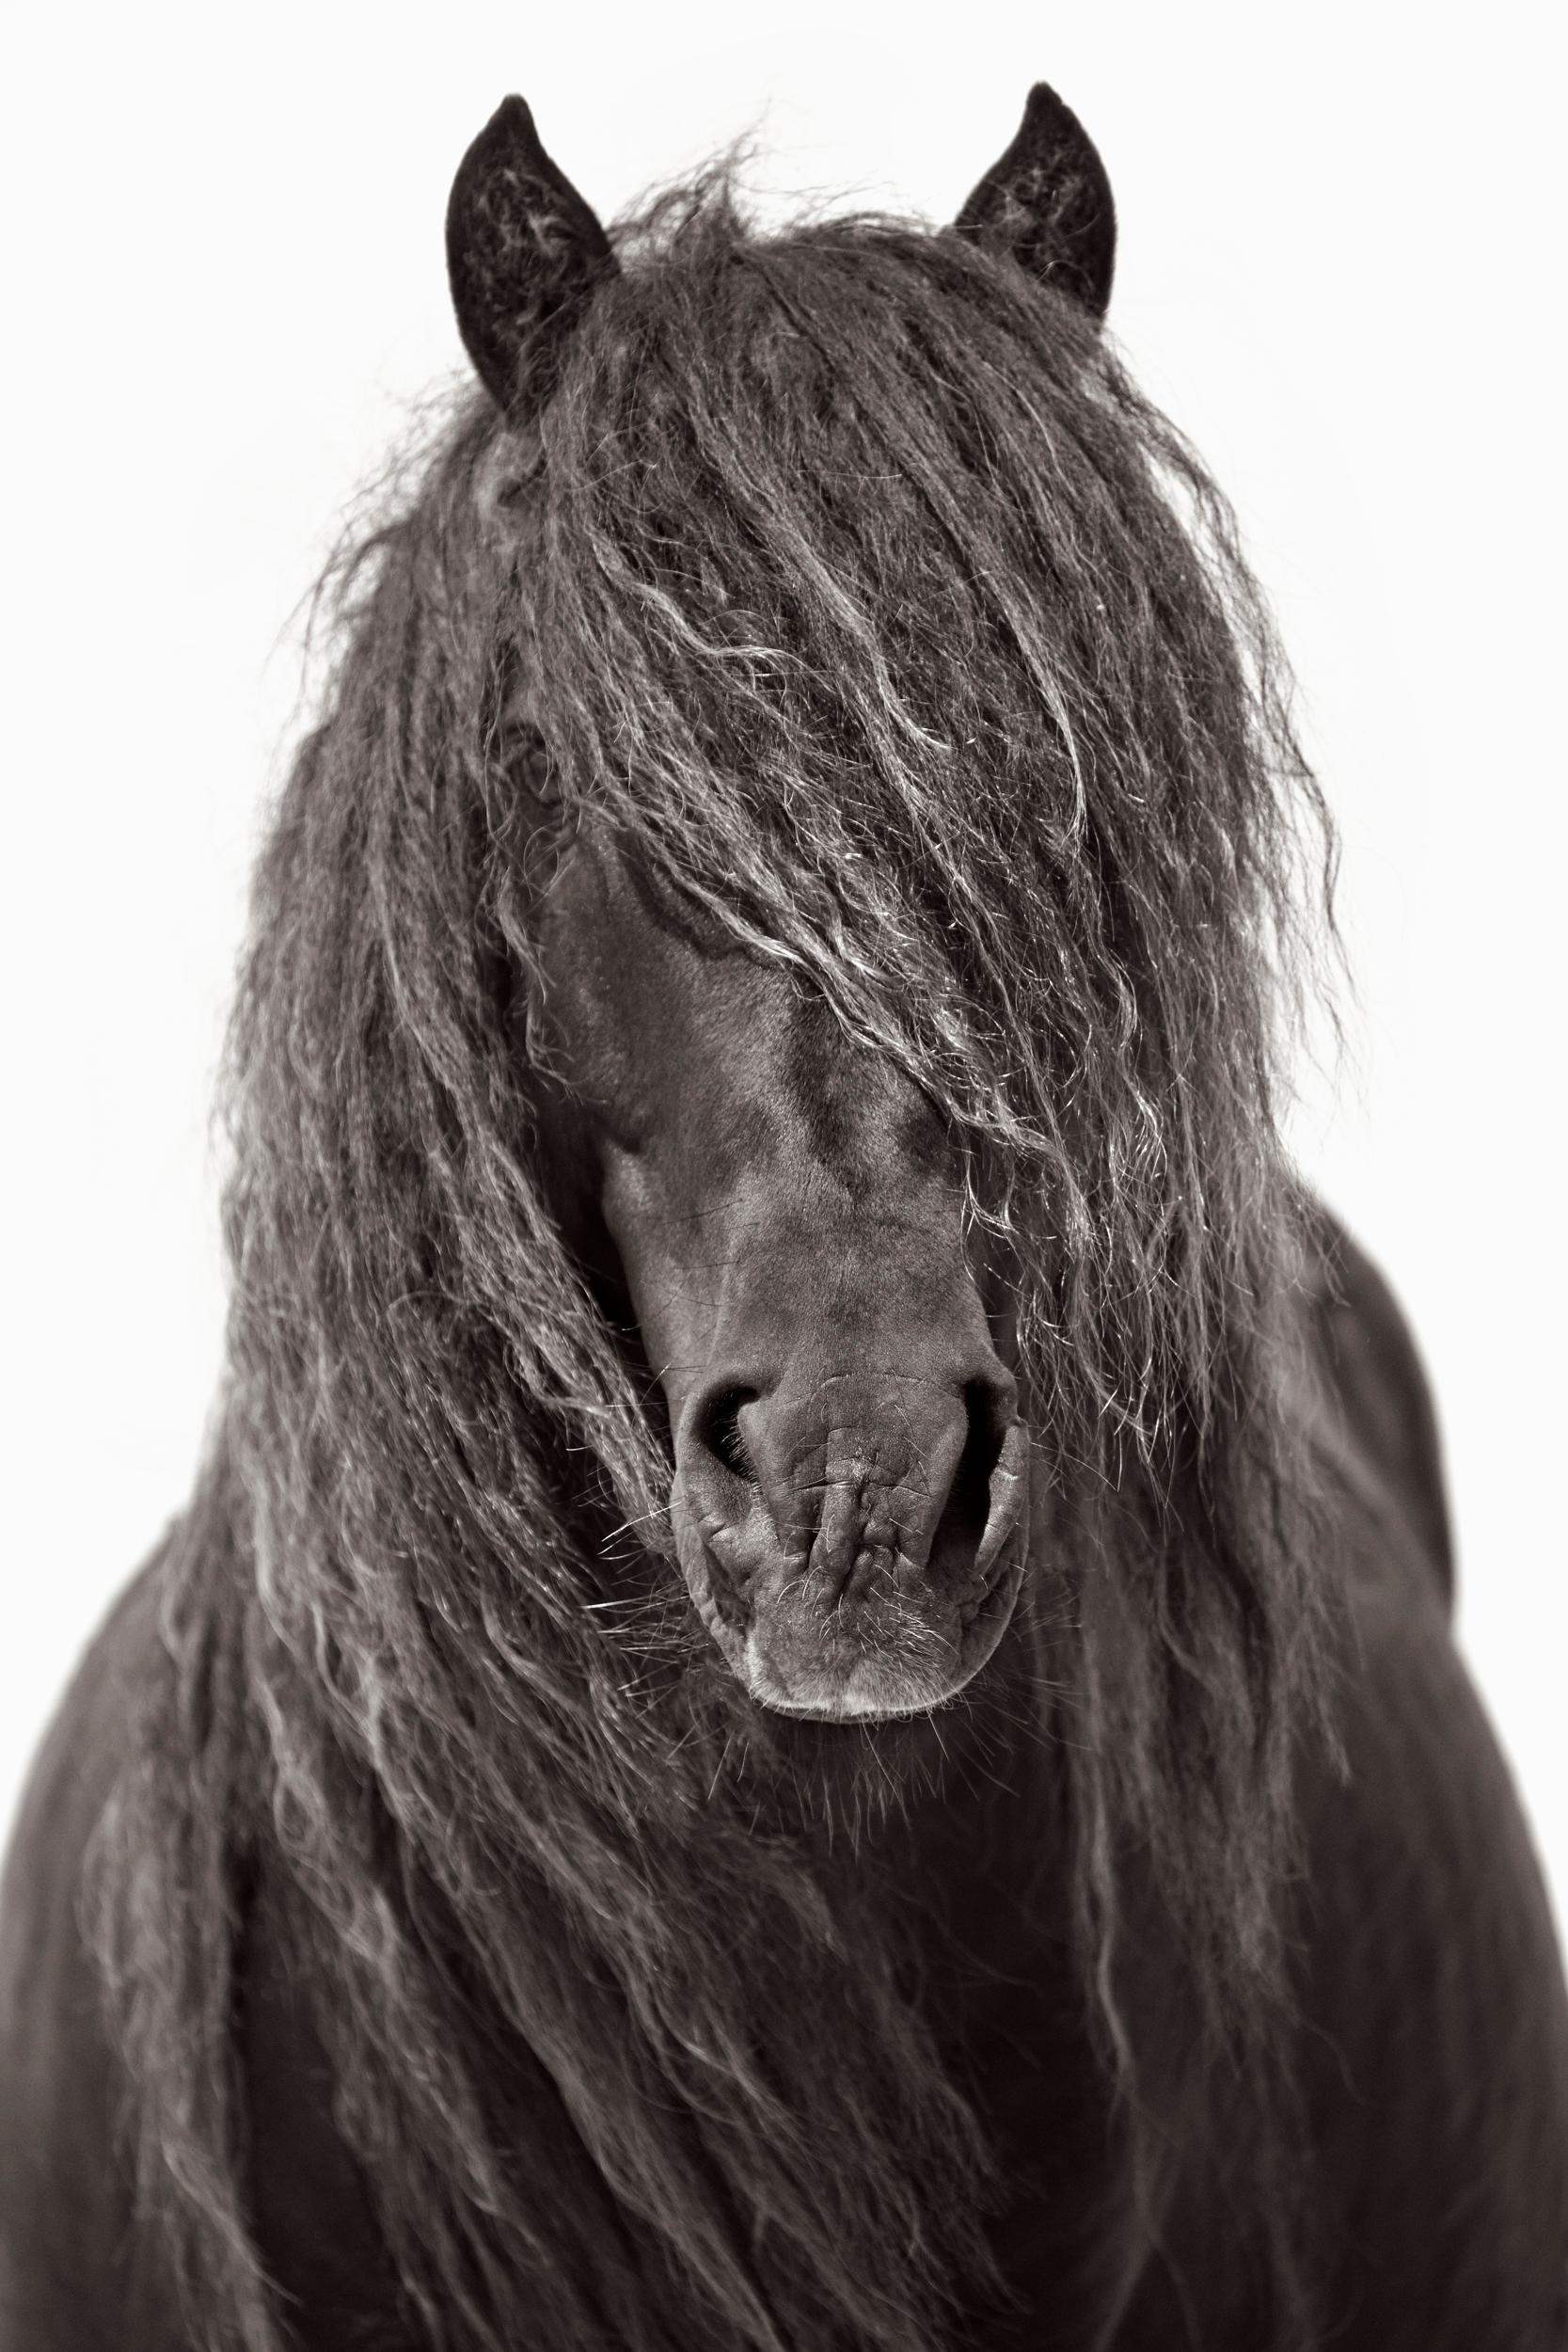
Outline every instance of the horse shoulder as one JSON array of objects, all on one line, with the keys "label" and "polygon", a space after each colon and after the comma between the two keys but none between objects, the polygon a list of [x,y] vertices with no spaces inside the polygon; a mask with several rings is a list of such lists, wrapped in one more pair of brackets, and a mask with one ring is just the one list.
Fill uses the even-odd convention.
[{"label": "horse shoulder", "polygon": [[1544,1885],[1508,1770],[1451,1636],[1444,1602],[1418,1560],[1384,1554],[1374,1544],[1354,1567],[1340,1713],[1345,1770],[1322,1767],[1307,1791],[1303,2063],[1327,2250],[1338,2266],[1335,2311],[1348,2352],[1364,2344],[1383,2352],[1544,2352],[1568,2341],[1568,2000]]},{"label": "horse shoulder", "polygon": [[[1357,1560],[1338,1711],[1343,1767],[1320,1756],[1304,1776],[1303,1858],[1296,1919],[1296,2076],[1300,2093],[1299,2210],[1319,2338],[1341,2352],[1560,2352],[1568,2343],[1568,1999],[1544,1888],[1507,1770],[1450,1636],[1442,1599],[1418,1552]],[[1244,2352],[1279,2337],[1231,2217],[1246,2192],[1222,2145],[1187,2170],[1130,2307],[1112,2339],[1116,2352]]]},{"label": "horse shoulder", "polygon": [[1338,1686],[1344,1770],[1321,1760],[1305,1786],[1305,2069],[1328,2237],[1338,2236],[1338,2307],[1348,2344],[1532,2352],[1568,2341],[1568,1998],[1545,1888],[1507,1766],[1452,1637],[1453,1558],[1432,1397],[1407,1324],[1383,1276],[1325,1214],[1317,1344],[1338,1415],[1338,1556],[1347,1612]]},{"label": "horse shoulder", "polygon": [[[0,1886],[0,2352],[195,2352],[200,2326],[182,2321],[155,2228],[138,2223],[123,2149],[129,2090],[104,2026],[97,1975],[81,1922],[84,1867],[91,1836],[123,1763],[129,1707],[156,1630],[156,1566],[131,1584],[86,1656],[38,1756],[18,1817]],[[332,2082],[296,1963],[277,1874],[261,1869],[245,1912],[234,2033],[247,2120],[250,2219],[294,2352],[407,2352],[413,2343],[357,2168],[332,2122]]]},{"label": "horse shoulder", "polygon": [[0,2352],[170,2352],[186,2343],[150,2249],[134,2224],[131,2185],[119,2154],[124,2092],[101,2014],[97,1979],[80,1922],[83,1870],[89,1841],[120,1766],[129,1698],[146,1645],[154,1639],[155,1582],[145,1570],[125,1592],[88,1650],[39,1753],[18,1814],[0,1886]]},{"label": "horse shoulder", "polygon": [[[1335,1708],[1343,1758],[1314,1749],[1305,1760],[1301,1792],[1303,1855],[1295,1928],[1303,2100],[1302,2206],[1324,2334],[1342,2352],[1560,2352],[1568,2342],[1568,1994],[1544,1882],[1508,1769],[1451,1634],[1453,1561],[1432,1398],[1408,1326],[1384,1277],[1324,1211],[1317,1278],[1307,1294],[1327,1422],[1325,1459],[1332,1493],[1324,1565],[1343,1593]],[[1234,2192],[1199,2165],[1180,2191],[1161,2248],[1114,2340],[1118,2352],[1225,2351],[1264,2339],[1268,2328],[1221,2221]]]}]

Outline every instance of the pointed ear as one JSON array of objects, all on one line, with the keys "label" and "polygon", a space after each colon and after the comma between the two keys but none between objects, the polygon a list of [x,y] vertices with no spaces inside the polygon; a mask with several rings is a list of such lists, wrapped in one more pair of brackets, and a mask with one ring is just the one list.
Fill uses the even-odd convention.
[{"label": "pointed ear", "polygon": [[460,335],[482,381],[501,409],[522,415],[537,409],[553,387],[561,355],[596,286],[619,266],[596,215],[542,148],[529,105],[515,95],[507,98],[467,151],[453,183],[445,223],[449,277]]},{"label": "pointed ear", "polygon": [[1010,146],[975,186],[958,216],[956,228],[974,242],[1012,256],[1031,275],[1079,302],[1098,322],[1107,308],[1114,271],[1116,223],[1111,187],[1100,155],[1075,116],[1043,81],[1031,89],[1021,128]]}]

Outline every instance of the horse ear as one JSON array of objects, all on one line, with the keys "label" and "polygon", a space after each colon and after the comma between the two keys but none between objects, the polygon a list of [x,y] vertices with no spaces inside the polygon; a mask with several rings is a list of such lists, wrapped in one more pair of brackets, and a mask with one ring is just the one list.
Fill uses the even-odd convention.
[{"label": "horse ear", "polygon": [[1005,152],[979,182],[958,215],[956,229],[974,242],[1010,254],[1028,273],[1078,301],[1098,322],[1106,310],[1113,278],[1116,235],[1115,209],[1109,181],[1100,155],[1073,113],[1043,81],[1031,89],[1020,131]]},{"label": "horse ear", "polygon": [[529,105],[515,94],[505,100],[467,150],[456,173],[447,211],[446,232],[449,278],[460,334],[480,378],[502,410],[524,414],[538,408],[553,386],[560,357],[596,286],[618,270],[615,255],[594,213],[542,148]]}]

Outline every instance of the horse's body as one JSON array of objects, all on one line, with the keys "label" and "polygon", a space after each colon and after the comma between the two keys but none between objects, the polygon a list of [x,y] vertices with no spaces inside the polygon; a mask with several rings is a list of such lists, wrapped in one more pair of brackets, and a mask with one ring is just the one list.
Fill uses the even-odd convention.
[{"label": "horse's body", "polygon": [[[1342,1241],[1325,1268],[1315,1318],[1343,1450],[1342,1567],[1353,1591],[1354,1637],[1343,1721],[1349,1772],[1313,1772],[1299,1974],[1313,2177],[1328,2186],[1317,2217],[1328,2260],[1330,2340],[1342,2352],[1548,2352],[1565,2342],[1561,2249],[1568,2240],[1568,2048],[1551,1932],[1513,1794],[1450,1643],[1448,1540],[1430,1405],[1399,1311],[1372,1268]],[[962,1788],[895,1827],[909,1900],[936,1925],[957,1918],[977,1967],[967,1982],[940,1934],[929,2002],[935,2027],[974,2071],[980,2108],[1002,2151],[1011,2197],[999,2233],[1006,2277],[1022,2301],[1016,2320],[989,2312],[956,2340],[970,2345],[1220,2352],[1271,2342],[1251,2269],[1232,2236],[1226,2148],[1185,2152],[1154,2188],[1160,2253],[1151,2254],[1083,2020],[1060,1904],[1051,1895],[1051,1757],[1021,1738]],[[41,1759],[11,1859],[1,1997],[8,2094],[3,2147],[10,2233],[7,2352],[172,2352],[187,2344],[154,2248],[135,2228],[125,2178],[106,2162],[119,2091],[74,1917],[84,1843],[118,1767],[125,1683],[155,1633],[156,1567],[128,1592],[87,1661]],[[248,1909],[238,2041],[254,2122],[250,2167],[260,2243],[294,2314],[298,2352],[413,2352],[427,2340],[404,2316],[358,2167],[331,2123],[327,2064],[290,1963],[289,1888],[263,1866]],[[517,2051],[518,2096],[550,2096]],[[560,2163],[581,2164],[580,2147],[563,2131]]]},{"label": "horse's body", "polygon": [[1203,479],[1094,348],[1110,274],[1109,189],[1077,124],[1046,92],[958,225],[1003,258],[879,228],[763,246],[695,199],[673,251],[620,285],[610,242],[508,108],[458,175],[451,236],[460,324],[501,418],[466,424],[388,548],[332,717],[304,751],[264,867],[240,1025],[230,1395],[198,1496],[90,1653],[38,1766],[10,1855],[0,1931],[0,2344],[5,2352],[456,2351],[927,2352],[956,2344],[1057,2352],[1556,2352],[1568,2339],[1568,2007],[1542,1887],[1506,1774],[1450,1644],[1451,1564],[1431,1405],[1402,1318],[1374,1270],[1289,1179],[1271,1129],[1267,935],[1290,947],[1280,775],[1294,755],[1238,559],[1221,535],[1215,596],[1144,468]]}]

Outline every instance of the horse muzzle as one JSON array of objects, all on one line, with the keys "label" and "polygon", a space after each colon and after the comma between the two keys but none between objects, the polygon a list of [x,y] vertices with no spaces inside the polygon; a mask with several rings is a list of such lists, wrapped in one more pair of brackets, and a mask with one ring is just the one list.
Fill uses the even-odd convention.
[{"label": "horse muzzle", "polygon": [[681,1565],[698,1612],[731,1667],[758,1703],[779,1711],[829,1719],[874,1719],[926,1712],[956,1695],[989,1660],[1006,1629],[1022,1582],[1029,1543],[1030,1440],[1010,1376],[990,1352],[959,1376],[793,1371],[769,1386],[732,1376],[705,1384],[688,1399],[677,1428],[673,1518]]}]

